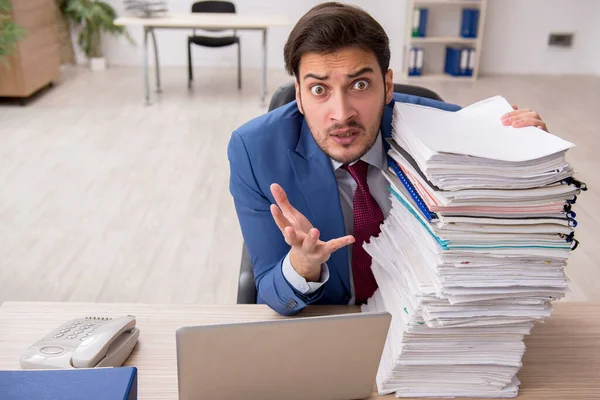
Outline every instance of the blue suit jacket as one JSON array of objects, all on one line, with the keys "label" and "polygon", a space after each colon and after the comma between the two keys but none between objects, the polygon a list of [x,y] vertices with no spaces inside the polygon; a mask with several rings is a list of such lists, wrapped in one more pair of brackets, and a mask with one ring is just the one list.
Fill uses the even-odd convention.
[{"label": "blue suit jacket", "polygon": [[[333,253],[327,263],[330,271],[330,278],[316,293],[303,295],[292,288],[282,273],[282,262],[290,249],[270,214],[270,205],[276,203],[270,192],[270,184],[279,183],[286,192],[292,205],[302,213],[321,233],[321,240],[326,241],[346,235],[337,183],[329,157],[316,144],[302,114],[298,110],[297,105],[294,101],[288,104],[250,121],[233,132],[228,148],[228,156],[230,164],[230,190],[233,197],[243,236],[252,261],[258,294],[257,303],[265,303],[282,315],[291,315],[300,311],[308,304],[348,304],[351,297],[348,248],[343,248]],[[459,106],[414,96],[394,93],[393,101],[386,105],[382,118],[381,131],[384,138],[390,137],[393,106],[395,101],[425,105],[451,111],[459,110]]]}]

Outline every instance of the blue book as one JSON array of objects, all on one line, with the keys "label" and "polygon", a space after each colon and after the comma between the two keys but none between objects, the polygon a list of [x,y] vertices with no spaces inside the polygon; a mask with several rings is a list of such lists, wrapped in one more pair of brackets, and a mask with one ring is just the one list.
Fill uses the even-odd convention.
[{"label": "blue book", "polygon": [[471,9],[466,8],[463,8],[462,11],[461,21],[460,32],[460,36],[465,38],[469,38],[470,36],[470,25],[471,17],[470,19]]},{"label": "blue book", "polygon": [[426,8],[420,8],[420,14],[418,32],[418,37],[426,37],[427,27],[428,13],[428,9]]},{"label": "blue book", "polygon": [[462,11],[461,25],[460,32],[460,36],[466,38],[476,38],[477,34],[479,15],[479,9],[469,8],[463,8]]},{"label": "blue book", "polygon": [[461,64],[462,49],[457,47],[447,46],[446,49],[446,53],[445,66],[444,71],[448,74],[454,76],[462,76],[460,68]]},{"label": "blue book", "polygon": [[470,24],[471,38],[476,38],[477,36],[480,11],[479,9],[474,9],[471,11],[470,20]]},{"label": "blue book", "polygon": [[0,371],[0,399],[5,400],[30,400],[34,399],[55,400],[137,400],[137,368],[133,367],[74,369],[64,370],[26,370]]}]

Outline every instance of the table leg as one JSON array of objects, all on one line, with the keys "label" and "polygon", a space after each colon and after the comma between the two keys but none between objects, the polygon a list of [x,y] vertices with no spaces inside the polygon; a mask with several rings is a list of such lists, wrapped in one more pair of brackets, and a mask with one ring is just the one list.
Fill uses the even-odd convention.
[{"label": "table leg", "polygon": [[267,28],[262,29],[262,60],[261,83],[261,107],[266,105],[265,101],[266,95],[266,87],[267,53]]},{"label": "table leg", "polygon": [[143,68],[144,90],[144,97],[146,105],[150,105],[149,83],[148,70],[148,34],[150,28],[144,26],[144,37],[143,50],[142,55],[143,53]]},{"label": "table leg", "polygon": [[156,92],[158,93],[162,93],[160,77],[160,70],[159,57],[156,37],[155,35],[154,28],[150,28],[150,33],[152,36],[154,51],[155,61],[155,65],[156,83],[157,87]]}]

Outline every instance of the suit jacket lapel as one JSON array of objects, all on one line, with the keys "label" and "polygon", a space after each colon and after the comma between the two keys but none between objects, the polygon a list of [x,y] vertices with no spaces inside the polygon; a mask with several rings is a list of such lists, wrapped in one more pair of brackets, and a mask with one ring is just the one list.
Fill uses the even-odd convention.
[{"label": "suit jacket lapel", "polygon": [[[338,188],[337,183],[329,157],[319,148],[312,135],[305,120],[302,126],[300,138],[295,151],[289,151],[289,156],[300,190],[304,196],[307,205],[311,215],[305,215],[316,228],[320,230],[321,240],[326,241],[346,235]],[[337,274],[350,294],[349,268],[348,253],[347,248],[342,248],[332,254],[329,262],[331,274]]]},{"label": "suit jacket lapel", "polygon": [[384,107],[384,111],[382,117],[381,126],[380,128],[382,136],[384,146],[387,152],[390,148],[389,144],[387,140],[392,137],[392,124],[394,105],[395,102],[392,98],[392,101]]}]

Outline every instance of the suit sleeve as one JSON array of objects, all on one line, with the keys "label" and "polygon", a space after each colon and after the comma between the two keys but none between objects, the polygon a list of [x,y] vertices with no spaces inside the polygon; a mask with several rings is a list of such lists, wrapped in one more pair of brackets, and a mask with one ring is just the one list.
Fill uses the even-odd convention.
[{"label": "suit sleeve", "polygon": [[282,264],[290,249],[274,221],[270,211],[271,202],[262,191],[255,176],[249,154],[243,139],[238,132],[234,131],[230,140],[228,148],[228,155],[230,166],[230,188],[243,237],[252,261],[255,282],[258,294],[257,302],[265,303],[281,315],[292,315],[297,313],[309,304],[318,300],[322,295],[323,291],[322,287],[315,292],[305,295],[296,291],[285,279],[282,268]]}]

